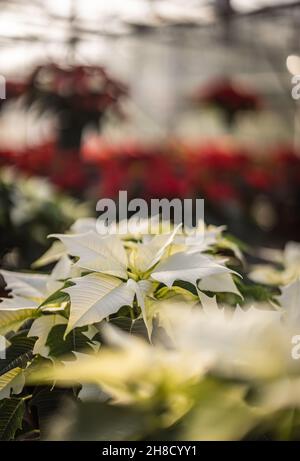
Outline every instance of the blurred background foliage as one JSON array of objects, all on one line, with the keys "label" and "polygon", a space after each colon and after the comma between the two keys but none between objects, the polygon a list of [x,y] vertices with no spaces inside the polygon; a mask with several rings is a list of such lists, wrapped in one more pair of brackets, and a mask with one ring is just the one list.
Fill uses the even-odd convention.
[{"label": "blurred background foliage", "polygon": [[298,2],[227,0],[181,2],[174,0],[112,1],[108,6],[93,0],[83,5],[77,0],[27,2],[2,0],[0,21],[1,73],[6,78],[6,99],[1,99],[0,130],[0,165],[10,164],[30,175],[45,176],[58,187],[82,200],[96,200],[103,196],[115,197],[119,189],[129,190],[131,197],[203,197],[206,201],[207,222],[228,225],[230,230],[247,242],[282,246],[287,239],[298,240],[300,167],[299,162],[299,116],[298,103],[291,95],[293,85],[291,80],[300,70],[300,59],[298,55]]}]

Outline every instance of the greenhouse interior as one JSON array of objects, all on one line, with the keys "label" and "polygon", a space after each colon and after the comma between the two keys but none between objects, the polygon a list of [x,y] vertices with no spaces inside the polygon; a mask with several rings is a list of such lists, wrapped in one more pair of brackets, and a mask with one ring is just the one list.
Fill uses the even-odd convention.
[{"label": "greenhouse interior", "polygon": [[300,441],[300,2],[284,0],[0,0],[0,441],[25,441],[35,447],[37,442],[110,442],[110,454],[139,456],[156,440],[162,455],[199,455],[198,446],[189,443],[208,441]]}]

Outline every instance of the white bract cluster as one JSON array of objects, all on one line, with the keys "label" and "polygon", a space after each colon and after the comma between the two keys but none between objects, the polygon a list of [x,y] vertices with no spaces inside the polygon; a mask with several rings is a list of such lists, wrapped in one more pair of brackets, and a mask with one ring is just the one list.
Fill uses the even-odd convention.
[{"label": "white bract cluster", "polygon": [[283,250],[266,250],[262,251],[262,256],[269,260],[269,264],[263,264],[254,266],[250,274],[251,279],[262,284],[280,287],[281,293],[277,298],[277,303],[287,311],[286,319],[294,330],[294,334],[300,334],[300,244],[296,242],[288,242]]},{"label": "white bract cluster", "polygon": [[[165,343],[164,336],[153,345],[143,339],[123,332],[107,324],[103,327],[107,345],[94,354],[76,354],[77,360],[65,362],[52,368],[37,371],[32,382],[49,384],[54,381],[59,386],[71,386],[76,382],[82,385],[79,396],[82,401],[100,401],[106,395],[112,399],[113,405],[140,405],[143,409],[147,402],[152,407],[163,391],[165,410],[160,420],[161,427],[168,427],[184,416],[196,405],[204,406],[205,420],[197,424],[196,439],[236,439],[242,437],[251,427],[272,419],[277,412],[300,407],[298,393],[300,364],[290,356],[290,321],[283,320],[284,314],[290,315],[282,309],[275,311],[265,306],[250,307],[246,311],[238,307],[234,311],[218,307],[215,299],[203,295],[202,300],[202,309],[195,309],[191,305],[161,301],[159,309],[163,327],[172,340]],[[256,389],[259,396],[253,405],[246,402],[246,396],[249,389]],[[58,429],[53,436],[58,437]],[[214,384],[209,381],[214,378]]]},{"label": "white bract cluster", "polygon": [[[81,387],[79,398],[81,402],[89,400],[124,410],[127,405],[152,414],[158,404],[159,411],[155,418],[157,428],[165,428],[177,422],[195,408],[200,411],[196,426],[197,437],[231,439],[242,437],[257,424],[272,423],[278,413],[300,408],[298,392],[300,363],[291,353],[294,335],[300,333],[300,313],[299,246],[289,243],[283,254],[276,252],[276,265],[256,267],[249,276],[265,285],[273,285],[276,277],[275,289],[263,303],[247,297],[247,289],[262,287],[240,280],[231,263],[242,259],[239,249],[223,233],[223,228],[207,227],[200,223],[195,233],[186,235],[177,225],[171,230],[162,222],[152,223],[150,233],[147,220],[131,222],[130,233],[118,232],[119,227],[128,223],[112,224],[109,236],[96,233],[96,219],[78,219],[68,233],[51,236],[55,241],[49,250],[35,263],[36,267],[56,263],[50,274],[0,271],[11,294],[0,303],[0,334],[7,334],[8,356],[5,362],[0,361],[0,399],[26,393],[26,384],[44,386]],[[248,392],[254,392],[255,402],[248,402]],[[182,439],[192,437],[187,432]],[[244,300],[238,288],[246,295]]]},{"label": "white bract cluster", "polygon": [[[69,296],[69,313],[66,334],[75,328],[100,322],[111,315],[116,313],[124,306],[128,306],[132,309],[140,310],[150,335],[152,328],[151,319],[147,307],[156,297],[157,290],[162,286],[172,289],[176,281],[194,285],[200,296],[203,291],[239,293],[233,280],[233,271],[226,266],[226,260],[209,254],[208,250],[215,244],[220,237],[222,229],[210,228],[203,240],[201,224],[201,235],[196,233],[192,236],[178,235],[179,225],[171,233],[164,233],[163,224],[155,235],[144,234],[145,221],[138,222],[134,234],[121,236],[114,234],[105,237],[96,232],[96,219],[80,219],[72,228],[70,233],[54,235],[61,243],[51,248],[37,264],[49,263],[59,257],[59,261],[50,275],[26,274],[5,271],[1,272],[13,297],[3,300],[0,310],[43,309],[44,302],[55,291],[60,290]],[[52,305],[51,309],[63,309],[64,305]],[[67,280],[68,286],[64,286]]]}]

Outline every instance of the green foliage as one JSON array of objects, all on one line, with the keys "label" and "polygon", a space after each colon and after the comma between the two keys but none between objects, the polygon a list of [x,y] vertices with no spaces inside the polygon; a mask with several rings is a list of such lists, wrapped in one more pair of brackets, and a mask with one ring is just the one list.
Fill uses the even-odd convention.
[{"label": "green foliage", "polygon": [[280,294],[280,290],[278,288],[270,286],[255,283],[248,280],[246,278],[240,279],[237,277],[235,281],[240,291],[244,298],[244,303],[259,302],[263,302],[274,301],[274,298]]},{"label": "green foliage", "polygon": [[77,218],[83,217],[89,214],[90,205],[83,203],[60,192],[44,178],[30,178],[9,167],[0,167],[0,249],[1,267],[27,267],[43,252],[48,248],[50,243],[46,236],[53,232],[65,232]]},{"label": "green foliage", "polygon": [[127,333],[135,335],[135,336],[147,339],[148,335],[146,327],[144,322],[142,318],[132,320],[131,318],[125,317],[116,317],[111,319],[110,324],[114,326]]},{"label": "green foliage", "polygon": [[74,351],[79,352],[93,352],[92,342],[84,333],[87,329],[87,327],[77,328],[73,330],[65,336],[66,325],[57,325],[52,328],[49,334],[47,339],[46,344],[50,349],[49,354],[51,357],[56,358],[62,357],[71,354],[72,356]]},{"label": "green foliage", "polygon": [[0,361],[0,374],[3,374],[12,369],[16,367],[25,368],[28,362],[32,361],[33,355],[33,348],[35,343],[35,339],[27,337],[27,331],[22,331],[15,334],[9,338],[10,344],[6,351],[6,358],[1,360]]},{"label": "green foliage", "polygon": [[22,428],[22,420],[24,415],[25,407],[24,398],[19,398],[14,397],[10,398],[6,398],[0,402],[0,441],[6,441],[11,440],[14,438],[17,431]]},{"label": "green foliage", "polygon": [[[40,308],[48,306],[51,308],[51,305],[55,304],[58,305],[62,304],[64,302],[69,300],[69,295],[61,291],[63,289],[59,289],[48,297],[41,303]],[[64,288],[66,288],[71,285],[70,283],[66,282],[63,287]]]}]

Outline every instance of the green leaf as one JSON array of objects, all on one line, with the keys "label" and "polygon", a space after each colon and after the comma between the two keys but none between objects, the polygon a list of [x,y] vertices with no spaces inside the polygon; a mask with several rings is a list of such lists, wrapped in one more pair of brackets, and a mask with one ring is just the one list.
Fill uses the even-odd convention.
[{"label": "green leaf", "polygon": [[224,234],[224,240],[226,240],[231,243],[232,243],[237,246],[240,250],[244,252],[248,252],[249,250],[249,245],[246,244],[246,243],[239,239],[235,236],[229,233],[225,233],[227,234]]},{"label": "green leaf", "polygon": [[93,344],[84,333],[87,329],[86,327],[77,328],[73,330],[64,338],[65,331],[66,329],[66,325],[57,325],[52,328],[49,334],[45,345],[49,347],[49,357],[60,357],[69,354],[73,352],[84,352],[88,350],[91,352],[93,351],[92,344]]},{"label": "green leaf", "polygon": [[173,287],[178,287],[189,292],[193,295],[194,295],[196,299],[198,299],[198,295],[196,286],[189,282],[179,280],[175,282]]},{"label": "green leaf", "polygon": [[275,296],[281,292],[276,288],[255,283],[254,283],[245,279],[241,280],[239,278],[235,278],[235,282],[239,290],[243,296],[246,302],[253,301],[262,302],[273,301]]},{"label": "green leaf", "polygon": [[68,294],[61,291],[62,290],[69,287],[73,285],[72,283],[68,282],[66,282],[62,288],[53,293],[40,304],[39,308],[40,308],[51,305],[52,304],[60,304],[69,300],[69,296]]},{"label": "green leaf", "polygon": [[0,375],[5,373],[10,370],[17,367],[23,368],[26,367],[27,363],[32,359],[33,355],[32,351],[36,340],[35,338],[29,338],[26,336],[27,332],[22,332],[18,333],[13,336],[9,338],[10,344],[6,351],[6,358],[0,361]]},{"label": "green leaf", "polygon": [[5,399],[0,403],[0,441],[7,441],[13,439],[17,430],[22,428],[22,421],[25,409],[24,400],[17,398],[11,398]]},{"label": "green leaf", "polygon": [[141,318],[133,320],[129,318],[123,317],[117,317],[110,320],[109,324],[111,324],[126,332],[143,338],[147,340],[148,336],[147,329],[144,322]]}]

